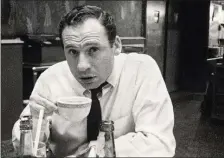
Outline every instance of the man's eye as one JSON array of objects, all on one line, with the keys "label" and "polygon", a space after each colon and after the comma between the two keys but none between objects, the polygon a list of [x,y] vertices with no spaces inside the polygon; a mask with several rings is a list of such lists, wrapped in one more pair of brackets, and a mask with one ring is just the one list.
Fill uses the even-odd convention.
[{"label": "man's eye", "polygon": [[70,51],[69,49],[69,54],[75,55],[79,54],[77,53],[79,52],[73,49],[71,49]]},{"label": "man's eye", "polygon": [[98,51],[100,49],[96,47],[92,47],[89,49],[89,53],[93,53]]}]

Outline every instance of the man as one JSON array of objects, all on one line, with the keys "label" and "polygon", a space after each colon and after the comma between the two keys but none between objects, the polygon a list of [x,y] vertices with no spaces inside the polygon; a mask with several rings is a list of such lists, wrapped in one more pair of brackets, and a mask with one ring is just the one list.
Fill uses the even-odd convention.
[{"label": "man", "polygon": [[[50,136],[50,146],[53,152],[57,156],[68,156],[76,153],[84,143],[96,141],[87,137],[87,132],[88,118],[84,124],[85,128],[84,132],[79,132],[81,127],[73,122],[64,119],[54,111],[57,109],[56,102],[57,98],[65,96],[80,96],[91,97],[92,90],[103,84],[102,92],[97,95],[100,101],[102,120],[113,120],[115,128],[114,132],[115,140],[116,155],[119,157],[123,156],[128,157],[151,157],[158,156],[162,157],[166,156],[171,157],[175,155],[175,139],[173,134],[174,118],[172,103],[163,79],[157,64],[150,56],[142,54],[133,53],[127,54],[121,53],[122,47],[121,40],[116,34],[116,27],[113,19],[111,15],[97,7],[91,6],[81,6],[71,10],[61,21],[59,31],[65,55],[67,60],[54,65],[41,74],[32,92],[29,105],[25,108],[21,115],[37,110],[41,107],[45,107],[45,116],[52,116],[52,130]],[[14,125],[13,134],[13,143],[15,147],[18,146],[19,131],[18,122]],[[96,105],[92,105],[91,110]]]}]

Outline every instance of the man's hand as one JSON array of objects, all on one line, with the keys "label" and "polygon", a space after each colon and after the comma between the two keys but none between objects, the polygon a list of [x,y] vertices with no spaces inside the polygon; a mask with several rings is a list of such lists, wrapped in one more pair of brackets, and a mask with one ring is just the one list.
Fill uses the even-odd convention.
[{"label": "man's hand", "polygon": [[38,117],[39,115],[40,110],[43,109],[44,109],[44,118],[48,116],[50,116],[54,113],[53,112],[57,111],[57,106],[52,102],[45,98],[38,95],[31,95],[29,103],[31,113],[33,117]]},{"label": "man's hand", "polygon": [[86,154],[88,153],[89,149],[89,143],[84,143],[86,144],[81,145],[75,153],[75,154],[67,156],[66,157],[66,158],[73,157],[87,157]]},{"label": "man's hand", "polygon": [[41,110],[44,110],[44,114],[41,126],[41,132],[45,134],[40,135],[40,140],[43,141],[47,141],[50,136],[50,126],[51,119],[53,112],[57,111],[57,107],[54,103],[50,101],[45,98],[38,95],[31,95],[30,100],[28,105],[30,108],[30,112],[32,116],[33,124],[33,129],[34,133],[32,134],[36,135],[37,127],[39,116]]},{"label": "man's hand", "polygon": [[94,149],[92,148],[96,149],[96,141],[91,141],[90,143],[86,143],[79,147],[75,154],[71,156],[80,157],[89,157],[89,155],[91,152],[92,156],[90,155],[92,157],[96,157],[96,153],[97,152],[93,153],[93,150],[90,149]]},{"label": "man's hand", "polygon": [[105,156],[104,151],[104,139],[101,138],[104,138],[101,132],[98,137],[98,140],[96,141],[92,141],[88,143],[82,144],[84,145],[80,146],[74,155],[66,156],[69,157],[103,157]]}]

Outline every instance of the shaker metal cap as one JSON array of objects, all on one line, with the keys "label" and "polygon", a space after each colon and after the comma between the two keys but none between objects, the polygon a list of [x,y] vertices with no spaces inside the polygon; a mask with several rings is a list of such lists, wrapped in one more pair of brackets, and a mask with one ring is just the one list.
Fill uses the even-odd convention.
[{"label": "shaker metal cap", "polygon": [[110,132],[114,131],[114,122],[111,120],[103,120],[102,122],[101,120],[100,126],[100,130],[106,132]]},{"label": "shaker metal cap", "polygon": [[30,115],[26,115],[21,117],[20,118],[20,130],[28,130],[32,129],[32,116]]},{"label": "shaker metal cap", "polygon": [[26,116],[21,116],[20,119],[22,121],[27,121],[33,118],[32,117],[31,115],[24,115]]}]

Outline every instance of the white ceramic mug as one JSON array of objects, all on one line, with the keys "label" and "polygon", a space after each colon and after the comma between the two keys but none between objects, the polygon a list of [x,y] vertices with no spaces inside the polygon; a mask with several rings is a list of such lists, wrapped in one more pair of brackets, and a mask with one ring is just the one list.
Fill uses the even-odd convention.
[{"label": "white ceramic mug", "polygon": [[58,110],[58,114],[68,120],[74,122],[79,122],[86,118],[88,115],[90,111],[92,101],[90,98],[77,96],[70,96],[66,97],[60,97],[57,101]]}]

